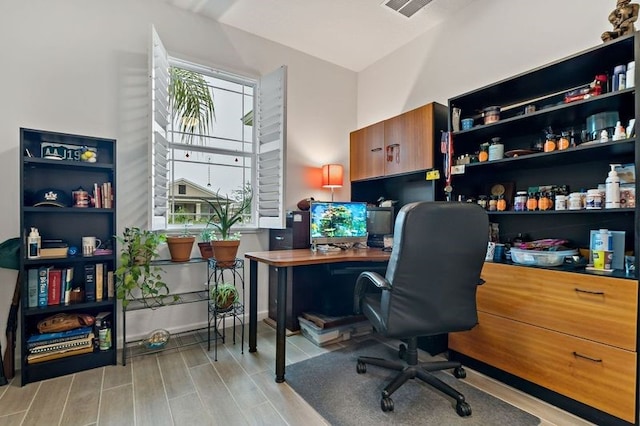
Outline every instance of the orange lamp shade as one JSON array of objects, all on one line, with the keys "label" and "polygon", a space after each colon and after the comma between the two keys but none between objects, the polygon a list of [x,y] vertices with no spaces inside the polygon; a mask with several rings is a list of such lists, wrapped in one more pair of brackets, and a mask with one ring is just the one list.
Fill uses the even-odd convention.
[{"label": "orange lamp shade", "polygon": [[338,188],[343,186],[343,166],[338,164],[328,164],[322,166],[322,186],[325,188]]}]

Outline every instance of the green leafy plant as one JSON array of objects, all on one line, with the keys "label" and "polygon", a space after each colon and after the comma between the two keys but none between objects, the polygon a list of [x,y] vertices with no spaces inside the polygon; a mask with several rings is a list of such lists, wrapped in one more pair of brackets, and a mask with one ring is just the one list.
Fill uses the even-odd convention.
[{"label": "green leafy plant", "polygon": [[210,293],[211,299],[215,304],[216,308],[220,310],[224,310],[227,309],[234,304],[239,301],[239,295],[238,291],[233,283],[222,282],[218,284],[211,287]]},{"label": "green leafy plant", "polygon": [[242,221],[245,215],[251,211],[252,199],[252,194],[250,185],[246,185],[243,189],[234,191],[233,196],[222,196],[218,190],[214,199],[202,199],[209,204],[212,212],[207,222],[207,228],[213,228],[219,235],[214,232],[210,241],[215,240],[228,240],[239,239],[240,233],[231,233],[232,226]]},{"label": "green leafy plant", "polygon": [[147,307],[160,306],[164,304],[164,300],[169,294],[169,289],[162,278],[163,269],[157,265],[153,265],[152,261],[158,257],[158,246],[166,241],[166,235],[134,227],[125,228],[122,236],[116,236],[117,241],[121,244],[120,257],[120,263],[114,274],[116,278],[116,297],[121,300],[124,308],[133,300],[140,301]]},{"label": "green leafy plant", "polygon": [[207,83],[201,74],[197,72],[176,67],[170,67],[170,73],[169,96],[172,106],[172,110],[174,114],[179,120],[179,130],[182,134],[182,140],[189,144],[193,143],[195,137],[199,134],[208,134],[215,119],[215,111],[213,95]]},{"label": "green leafy plant", "polygon": [[200,240],[203,242],[210,242],[214,240],[215,234],[214,230],[208,226],[204,228],[203,228],[201,232],[200,233]]}]

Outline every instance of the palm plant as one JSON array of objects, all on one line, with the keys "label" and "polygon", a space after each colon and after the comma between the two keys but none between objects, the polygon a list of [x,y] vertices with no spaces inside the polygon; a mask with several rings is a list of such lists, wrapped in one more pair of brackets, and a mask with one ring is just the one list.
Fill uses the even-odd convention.
[{"label": "palm plant", "polygon": [[206,227],[211,226],[219,232],[220,240],[234,239],[230,232],[233,225],[242,221],[244,215],[250,212],[252,201],[252,194],[250,185],[246,185],[243,189],[234,191],[233,197],[225,196],[221,196],[218,189],[215,199],[202,199],[209,204],[211,210],[211,214]]},{"label": "palm plant", "polygon": [[215,112],[213,96],[205,79],[197,72],[176,67],[170,67],[170,76],[169,95],[174,115],[179,118],[179,129],[182,134],[182,140],[188,144],[192,143],[197,134],[208,134],[215,119]]}]

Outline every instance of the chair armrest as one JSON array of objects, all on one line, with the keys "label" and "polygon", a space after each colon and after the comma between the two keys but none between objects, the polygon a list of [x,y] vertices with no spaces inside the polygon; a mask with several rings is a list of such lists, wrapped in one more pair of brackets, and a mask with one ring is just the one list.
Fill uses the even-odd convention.
[{"label": "chair armrest", "polygon": [[360,314],[361,312],[360,306],[367,287],[372,284],[378,288],[391,291],[392,287],[388,281],[381,275],[375,272],[366,271],[359,274],[354,289],[354,314]]}]

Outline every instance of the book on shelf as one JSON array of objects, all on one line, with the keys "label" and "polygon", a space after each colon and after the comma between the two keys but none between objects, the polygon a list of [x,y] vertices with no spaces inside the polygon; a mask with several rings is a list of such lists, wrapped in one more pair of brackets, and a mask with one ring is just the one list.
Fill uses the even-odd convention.
[{"label": "book on shelf", "polygon": [[38,307],[38,268],[32,268],[28,270],[28,307]]},{"label": "book on shelf", "polygon": [[37,346],[63,342],[80,338],[87,338],[93,331],[93,326],[85,326],[61,332],[43,333],[31,335],[27,340],[27,347],[30,349]]},{"label": "book on shelf", "polygon": [[66,270],[64,298],[64,303],[66,304],[70,303],[70,299],[72,287],[74,268],[70,267],[66,269]]},{"label": "book on shelf", "polygon": [[96,272],[95,264],[86,264],[84,267],[85,292],[85,301],[90,302],[96,301],[96,280],[95,276]]},{"label": "book on shelf", "polygon": [[31,354],[27,356],[27,363],[32,364],[73,356],[83,354],[90,353],[94,351],[93,344],[89,345],[91,346],[72,348],[64,349],[59,351],[47,353],[35,354]]},{"label": "book on shelf", "polygon": [[60,240],[43,240],[40,251],[40,258],[59,257],[66,257],[68,253],[68,244]]},{"label": "book on shelf", "polygon": [[61,351],[73,348],[85,347],[90,346],[93,344],[95,336],[92,332],[87,337],[81,338],[77,337],[74,339],[49,344],[45,344],[36,346],[29,349],[29,354],[41,354]]},{"label": "book on shelf", "polygon": [[103,301],[104,277],[104,273],[105,265],[102,263],[96,263],[95,266],[95,286],[96,290],[95,293],[95,297],[96,301]]},{"label": "book on shelf", "polygon": [[48,303],[48,267],[39,267],[38,270],[38,307],[46,307]]},{"label": "book on shelf", "polygon": [[61,287],[62,283],[62,270],[54,268],[50,268],[48,272],[47,300],[47,305],[55,305],[59,304],[60,300]]},{"label": "book on shelf", "polygon": [[114,276],[114,272],[112,271],[107,271],[107,298],[111,298],[115,297],[115,289]]}]

